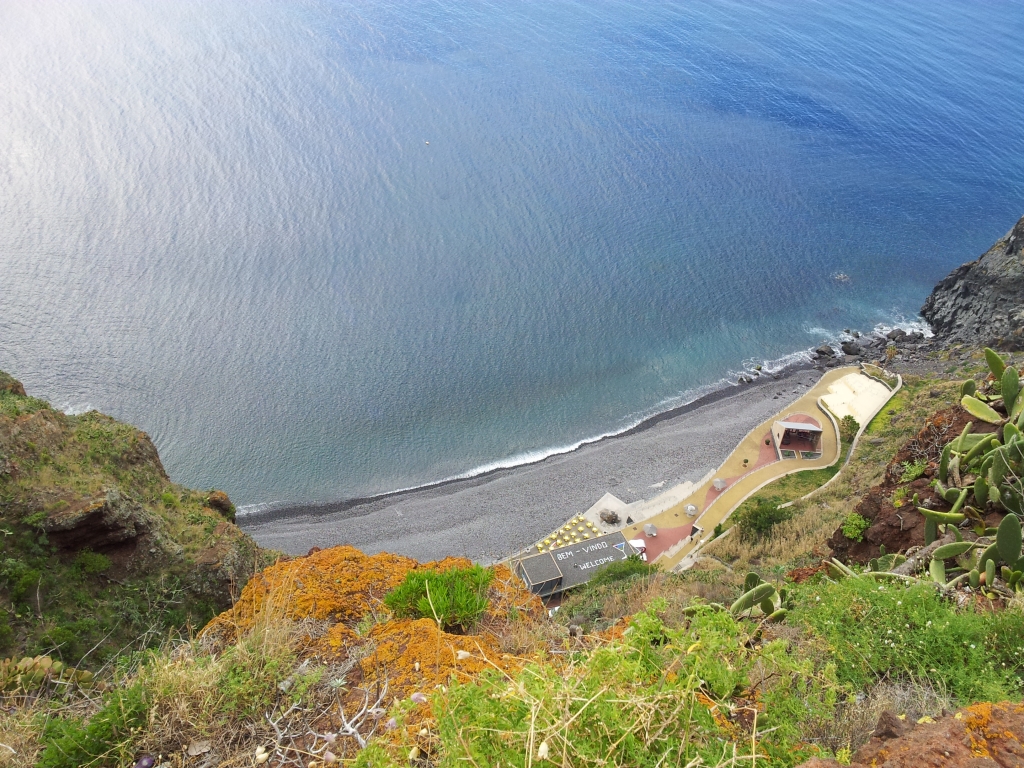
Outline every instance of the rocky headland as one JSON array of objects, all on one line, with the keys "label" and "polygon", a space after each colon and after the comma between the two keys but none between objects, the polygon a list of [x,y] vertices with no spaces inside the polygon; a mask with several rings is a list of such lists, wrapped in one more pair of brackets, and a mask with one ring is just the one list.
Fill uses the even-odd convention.
[{"label": "rocky headland", "polygon": [[938,341],[948,344],[956,343],[1010,350],[1024,350],[1024,218],[1021,218],[1010,231],[977,260],[966,263],[955,269],[935,287],[920,312],[931,326]]},{"label": "rocky headland", "polygon": [[204,624],[213,614],[231,605],[252,573],[271,560],[234,523],[234,508],[224,491],[192,491],[170,481],[148,434],[95,411],[75,416],[64,414],[44,401],[27,395],[21,382],[0,371],[0,594],[4,611],[0,613],[0,652],[55,653],[67,661],[78,662],[84,655],[101,662],[127,645],[157,643],[165,632]]}]

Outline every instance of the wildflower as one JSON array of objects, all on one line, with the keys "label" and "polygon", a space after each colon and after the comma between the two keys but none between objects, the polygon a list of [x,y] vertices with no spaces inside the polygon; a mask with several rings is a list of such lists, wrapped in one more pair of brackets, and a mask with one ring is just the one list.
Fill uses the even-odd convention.
[{"label": "wildflower", "polygon": [[538,759],[544,760],[548,759],[549,753],[549,747],[546,740],[542,741],[538,749]]},{"label": "wildflower", "polygon": [[386,723],[384,728],[388,731],[395,730],[397,727],[397,723],[396,718],[392,717]]},{"label": "wildflower", "polygon": [[326,764],[331,764],[337,761],[337,757],[330,750],[324,752],[323,759]]},{"label": "wildflower", "polygon": [[329,744],[334,744],[338,734],[329,732],[324,734],[322,738]]},{"label": "wildflower", "polygon": [[462,661],[471,658],[472,654],[464,650],[458,650],[456,655],[458,660]]},{"label": "wildflower", "polygon": [[418,692],[414,692],[410,697],[413,702],[419,704],[426,703],[428,699],[423,693]]}]

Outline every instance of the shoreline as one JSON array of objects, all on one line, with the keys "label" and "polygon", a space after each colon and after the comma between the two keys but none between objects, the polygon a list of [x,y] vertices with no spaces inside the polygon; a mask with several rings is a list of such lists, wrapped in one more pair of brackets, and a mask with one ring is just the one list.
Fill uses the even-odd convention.
[{"label": "shoreline", "polygon": [[793,374],[808,370],[818,370],[814,363],[808,361],[791,364],[775,372],[758,376],[749,383],[727,383],[688,402],[649,416],[623,431],[580,441],[573,447],[563,451],[556,450],[536,460],[469,473],[419,485],[367,496],[335,501],[296,503],[285,502],[240,514],[239,520],[257,522],[278,520],[300,515],[333,514],[357,507],[442,488],[452,485],[486,479],[498,474],[539,465],[556,458],[571,455],[587,447],[631,436],[652,428],[662,422],[676,418],[706,406],[740,394],[743,390],[755,388],[767,381],[779,381]]},{"label": "shoreline", "polygon": [[489,563],[521,549],[553,526],[588,508],[608,491],[628,502],[655,496],[663,489],[687,480],[695,481],[716,468],[751,428],[801,394],[820,378],[822,366],[801,360],[775,373],[764,373],[751,383],[726,385],[685,404],[651,416],[623,432],[584,443],[572,451],[550,455],[535,462],[491,470],[466,478],[457,478],[371,497],[321,503],[281,506],[240,515],[237,523],[261,545],[295,554],[348,542],[368,553],[387,550],[426,561],[456,554]]}]

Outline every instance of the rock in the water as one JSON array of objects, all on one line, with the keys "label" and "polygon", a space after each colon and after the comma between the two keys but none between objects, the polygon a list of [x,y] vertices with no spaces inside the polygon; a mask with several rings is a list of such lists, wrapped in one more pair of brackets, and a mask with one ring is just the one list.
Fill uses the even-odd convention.
[{"label": "rock in the water", "polygon": [[846,355],[851,355],[856,356],[862,353],[861,347],[853,341],[844,341],[841,345],[842,352]]},{"label": "rock in the water", "polygon": [[818,356],[823,357],[833,357],[835,354],[834,350],[827,344],[823,344],[816,349],[815,352]]},{"label": "rock in the water", "polygon": [[961,265],[938,284],[926,300],[921,313],[930,324],[939,340],[948,343],[961,343],[973,346],[986,345],[1015,350],[1024,349],[1024,218],[1021,218],[1010,232],[977,260]]}]

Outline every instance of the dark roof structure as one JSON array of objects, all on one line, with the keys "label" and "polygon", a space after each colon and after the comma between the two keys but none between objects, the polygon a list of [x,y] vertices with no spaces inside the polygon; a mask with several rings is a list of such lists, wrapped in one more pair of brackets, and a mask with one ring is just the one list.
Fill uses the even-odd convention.
[{"label": "dark roof structure", "polygon": [[517,560],[513,564],[514,570],[523,580],[531,591],[542,597],[548,597],[589,581],[601,568],[613,562],[624,560],[636,551],[628,542],[620,531]]}]

